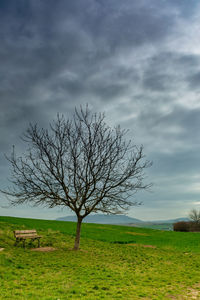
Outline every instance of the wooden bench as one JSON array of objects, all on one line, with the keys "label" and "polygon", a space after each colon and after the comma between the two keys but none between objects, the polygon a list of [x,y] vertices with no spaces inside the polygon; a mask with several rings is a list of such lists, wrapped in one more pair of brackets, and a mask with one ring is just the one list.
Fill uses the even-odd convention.
[{"label": "wooden bench", "polygon": [[35,240],[38,240],[38,247],[40,247],[40,238],[43,236],[39,236],[36,231],[35,229],[31,230],[16,230],[14,231],[14,235],[16,239],[15,245],[16,245],[21,241],[23,242],[23,246],[25,249],[25,242],[27,239],[31,239],[31,242]]}]

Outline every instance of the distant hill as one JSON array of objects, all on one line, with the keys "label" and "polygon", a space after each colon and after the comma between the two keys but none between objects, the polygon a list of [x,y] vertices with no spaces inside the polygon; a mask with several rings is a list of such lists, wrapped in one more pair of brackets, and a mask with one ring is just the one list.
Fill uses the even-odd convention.
[{"label": "distant hill", "polygon": [[[172,224],[181,221],[189,221],[189,219],[187,218],[181,218],[171,219],[167,220],[143,221],[139,219],[126,216],[127,215],[110,215],[100,214],[96,214],[94,215],[90,215],[85,218],[84,218],[83,222],[85,223],[114,224],[140,224],[165,224],[170,223]],[[56,219],[56,220],[61,221],[67,221],[76,222],[77,220],[76,216],[64,216],[66,217],[61,217]]]},{"label": "distant hill", "polygon": [[[108,215],[100,214],[96,214],[94,215],[90,215],[85,218],[84,218],[83,222],[87,223],[91,223],[108,224],[122,224],[140,223],[144,222],[140,220],[135,218],[130,217],[123,215]],[[62,221],[69,221],[76,222],[77,220],[76,216],[65,216],[67,217],[62,217],[57,219],[57,220]]]},{"label": "distant hill", "polygon": [[151,223],[163,223],[161,224],[168,223],[174,223],[182,221],[188,221],[191,219],[184,217],[183,218],[179,218],[166,220],[152,221],[148,222]]}]

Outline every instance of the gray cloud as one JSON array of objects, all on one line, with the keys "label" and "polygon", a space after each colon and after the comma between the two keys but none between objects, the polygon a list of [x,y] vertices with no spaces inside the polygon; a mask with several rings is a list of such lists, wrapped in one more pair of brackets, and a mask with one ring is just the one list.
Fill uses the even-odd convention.
[{"label": "gray cloud", "polygon": [[189,75],[188,82],[189,84],[191,89],[194,89],[198,91],[200,88],[200,72],[198,72],[194,74],[190,76]]},{"label": "gray cloud", "polygon": [[[21,153],[25,148],[18,138],[31,122],[45,126],[60,112],[70,116],[75,106],[86,103],[95,111],[105,111],[110,125],[118,123],[130,130],[129,137],[139,144],[144,144],[147,158],[154,160],[154,166],[147,171],[151,181],[155,182],[154,194],[143,194],[136,196],[144,199],[145,204],[140,213],[147,217],[149,209],[154,219],[164,206],[163,216],[170,216],[170,207],[179,207],[181,199],[185,198],[182,210],[183,214],[195,200],[197,202],[198,189],[192,194],[192,185],[197,183],[195,179],[199,171],[199,149],[200,143],[198,135],[200,108],[198,90],[200,59],[200,51],[194,41],[196,37],[196,23],[199,7],[197,1],[176,0],[162,1],[147,0],[135,1],[107,0],[65,1],[48,1],[2,0],[0,4],[0,134],[0,174],[8,174],[8,166],[3,154],[10,152],[14,143]],[[1,182],[4,186],[7,182],[4,175]],[[191,189],[185,189],[188,181]],[[26,211],[31,214],[27,207],[22,214]]]},{"label": "gray cloud", "polygon": [[185,85],[188,81],[188,75],[190,78],[190,83],[194,86],[198,81],[198,73],[196,73],[199,68],[200,64],[200,56],[195,54],[193,55],[187,55],[183,53],[161,52],[150,58],[148,63],[147,68],[144,72],[143,85],[145,89],[149,89],[153,91],[163,92],[164,90],[168,95],[171,90],[180,89],[185,89]]}]

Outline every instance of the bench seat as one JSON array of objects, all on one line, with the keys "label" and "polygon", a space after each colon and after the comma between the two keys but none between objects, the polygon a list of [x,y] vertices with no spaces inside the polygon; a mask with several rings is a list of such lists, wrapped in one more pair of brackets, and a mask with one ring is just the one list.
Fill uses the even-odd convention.
[{"label": "bench seat", "polygon": [[34,229],[32,230],[16,230],[14,231],[14,235],[16,239],[15,245],[16,245],[21,241],[23,242],[23,246],[25,249],[25,242],[27,239],[31,239],[31,242],[35,240],[38,240],[38,247],[40,247],[40,238],[43,236],[38,235],[36,230]]}]

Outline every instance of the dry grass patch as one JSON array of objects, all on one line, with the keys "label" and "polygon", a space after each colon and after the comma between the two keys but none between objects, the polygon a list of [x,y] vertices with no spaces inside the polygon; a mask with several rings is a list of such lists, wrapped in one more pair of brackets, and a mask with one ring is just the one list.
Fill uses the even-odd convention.
[{"label": "dry grass patch", "polygon": [[187,299],[200,299],[200,284],[196,285],[195,287],[189,288],[187,289],[188,293],[187,297],[190,297]]},{"label": "dry grass patch", "polygon": [[139,246],[147,248],[156,248],[156,246],[150,245],[146,245],[134,243],[126,244],[129,246]]},{"label": "dry grass patch", "polygon": [[[98,229],[103,229],[108,230],[108,227],[104,226],[98,226]],[[118,229],[110,228],[109,227],[109,231],[116,231]]]},{"label": "dry grass patch", "polygon": [[187,288],[186,291],[185,295],[168,295],[168,299],[179,300],[185,300],[189,299],[191,300],[200,299],[200,284],[198,285],[197,285],[193,287]]},{"label": "dry grass patch", "polygon": [[124,233],[134,235],[145,236],[149,236],[149,234],[136,232],[126,232]]},{"label": "dry grass patch", "polygon": [[54,251],[58,249],[51,247],[41,247],[39,248],[32,248],[31,251],[46,252]]},{"label": "dry grass patch", "polygon": [[189,299],[200,299],[199,295],[200,297],[200,292],[197,290],[191,288],[191,289],[188,290],[189,292],[187,297],[189,297]]}]

